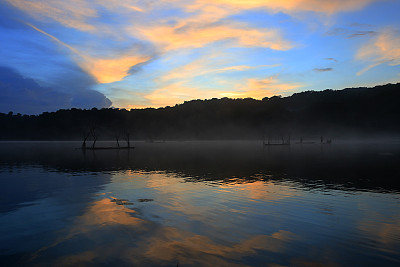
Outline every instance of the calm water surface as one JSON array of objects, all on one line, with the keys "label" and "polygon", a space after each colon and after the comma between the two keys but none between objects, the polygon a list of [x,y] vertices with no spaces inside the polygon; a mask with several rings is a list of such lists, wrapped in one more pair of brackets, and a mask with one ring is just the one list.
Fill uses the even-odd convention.
[{"label": "calm water surface", "polygon": [[135,150],[80,151],[78,142],[2,142],[0,148],[0,266],[178,266],[275,266],[400,266],[400,189],[396,182],[400,177],[400,146],[393,144],[358,144],[300,145],[264,148],[260,142],[193,142],[135,143]]}]

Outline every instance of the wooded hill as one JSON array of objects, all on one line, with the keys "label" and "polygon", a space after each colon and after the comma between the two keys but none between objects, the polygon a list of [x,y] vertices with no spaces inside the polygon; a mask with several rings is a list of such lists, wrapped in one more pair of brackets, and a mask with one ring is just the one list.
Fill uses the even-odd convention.
[{"label": "wooded hill", "polygon": [[400,83],[377,86],[370,88],[351,88],[340,90],[308,91],[294,94],[288,97],[276,96],[259,100],[249,98],[243,99],[228,99],[230,98],[188,101],[173,107],[137,109],[128,110],[116,108],[83,110],[79,109],[59,110],[55,112],[45,112],[39,115],[4,114],[0,112],[0,139],[5,140],[80,140],[91,131],[95,131],[99,140],[114,140],[116,136],[122,139],[129,134],[131,140],[163,140],[260,139],[266,136],[277,139],[289,135],[293,138],[317,138],[322,135],[335,138],[376,136],[383,135],[400,136]]}]

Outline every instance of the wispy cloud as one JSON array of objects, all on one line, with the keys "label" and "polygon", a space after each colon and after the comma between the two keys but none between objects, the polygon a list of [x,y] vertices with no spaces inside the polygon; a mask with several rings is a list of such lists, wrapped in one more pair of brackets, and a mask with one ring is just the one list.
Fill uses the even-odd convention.
[{"label": "wispy cloud", "polygon": [[275,64],[271,65],[261,65],[255,66],[239,65],[226,67],[216,70],[219,71],[223,72],[226,71],[243,71],[255,69],[260,68],[266,68],[277,67],[281,65],[279,64]]},{"label": "wispy cloud", "polygon": [[338,62],[338,60],[334,58],[328,57],[330,58],[323,58],[326,60],[331,61]]},{"label": "wispy cloud", "polygon": [[130,55],[128,54],[123,56],[107,58],[98,58],[88,55],[84,54],[77,49],[65,43],[54,36],[44,31],[29,23],[26,24],[31,27],[37,31],[49,37],[58,44],[69,49],[73,53],[73,58],[77,63],[81,67],[90,74],[100,83],[109,83],[122,80],[126,75],[127,77],[129,70],[134,66],[146,62],[152,58],[148,55],[142,55],[134,51],[130,52],[133,54],[137,53],[137,55]]},{"label": "wispy cloud", "polygon": [[234,24],[236,25],[226,24],[205,24],[201,25],[167,26],[162,25],[158,26],[142,27],[134,27],[130,30],[135,33],[139,33],[138,37],[147,40],[151,42],[164,51],[176,50],[177,49],[199,48],[211,43],[223,40],[227,40],[232,42],[234,46],[255,47],[261,47],[270,48],[276,50],[289,50],[293,45],[284,39],[279,31],[275,29],[270,30],[250,28],[244,25]]},{"label": "wispy cloud", "polygon": [[364,36],[369,35],[374,35],[377,33],[374,31],[358,31],[354,33],[348,35],[347,38],[351,38]]},{"label": "wispy cloud", "polygon": [[23,0],[7,0],[10,4],[27,13],[36,19],[41,20],[53,20],[58,22],[65,26],[84,31],[92,32],[96,30],[96,26],[88,22],[89,18],[94,18],[98,16],[97,11],[89,1],[81,0],[64,1],[62,0],[41,1]]},{"label": "wispy cloud", "polygon": [[44,0],[40,1],[28,0],[6,0],[12,5],[39,20],[53,20],[58,22],[65,26],[88,32],[97,32],[99,24],[94,24],[93,20],[100,17],[104,9],[120,13],[138,12],[141,13],[150,11],[162,7],[172,6],[183,9],[191,13],[201,13],[201,19],[208,21],[213,18],[217,21],[230,15],[238,13],[244,10],[259,9],[264,9],[275,12],[295,13],[298,12],[313,12],[331,14],[342,12],[347,12],[361,9],[370,4],[381,0],[334,0],[326,1],[304,0],[284,0],[280,1],[262,0],[255,0],[251,1],[243,0],[185,0],[181,1],[171,0],[148,1],[130,0],[99,0],[95,1],[87,0],[72,0],[68,1],[58,0]]},{"label": "wispy cloud", "polygon": [[236,10],[239,9],[247,9],[264,8],[272,11],[279,12],[293,13],[298,12],[304,12],[309,11],[329,14],[333,14],[339,12],[346,12],[360,9],[374,2],[378,2],[380,0],[334,0],[326,1],[304,0],[283,0],[279,1],[267,0],[255,0],[251,1],[243,0],[198,0],[189,7],[196,8],[202,7],[210,5],[215,6],[225,6]]},{"label": "wispy cloud", "polygon": [[372,27],[375,25],[363,23],[359,23],[355,22],[356,23],[351,23],[350,26],[353,27]]},{"label": "wispy cloud", "polygon": [[377,32],[373,30],[364,30],[354,31],[353,29],[341,28],[334,28],[325,33],[325,35],[332,36],[342,36],[345,38],[353,38],[367,36],[371,36],[376,34]]},{"label": "wispy cloud", "polygon": [[71,46],[63,42],[54,36],[44,31],[29,23],[27,23],[25,24],[31,27],[35,30],[47,36],[57,43],[58,44],[67,48],[72,52],[78,56],[83,57],[84,57],[78,50]]},{"label": "wispy cloud", "polygon": [[346,35],[348,34],[349,30],[344,28],[338,27],[334,28],[329,30],[330,31],[325,32],[325,35],[329,36],[333,36]]},{"label": "wispy cloud", "polygon": [[313,71],[318,72],[326,72],[333,71],[333,68],[314,68]]},{"label": "wispy cloud", "polygon": [[400,41],[400,32],[390,28],[384,30],[380,33],[372,40],[368,43],[364,44],[358,51],[355,59],[365,61],[370,63],[367,66],[357,73],[357,75],[362,75],[367,71],[379,65],[383,64],[387,64],[393,66],[400,65],[400,49],[399,45]]}]

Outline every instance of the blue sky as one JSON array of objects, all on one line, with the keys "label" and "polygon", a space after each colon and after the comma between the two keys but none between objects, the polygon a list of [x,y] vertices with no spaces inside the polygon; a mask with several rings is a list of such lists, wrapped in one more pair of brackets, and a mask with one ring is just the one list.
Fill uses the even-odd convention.
[{"label": "blue sky", "polygon": [[306,90],[338,89],[398,82],[400,78],[400,20],[397,13],[400,8],[400,0],[284,0],[280,1],[264,0],[169,0],[151,1],[129,0],[4,0],[0,5],[0,112],[11,111],[32,114],[64,108],[76,107],[81,108],[102,107],[137,108],[171,106],[189,100],[227,97],[238,98],[251,97],[259,99],[276,95],[287,95]]}]

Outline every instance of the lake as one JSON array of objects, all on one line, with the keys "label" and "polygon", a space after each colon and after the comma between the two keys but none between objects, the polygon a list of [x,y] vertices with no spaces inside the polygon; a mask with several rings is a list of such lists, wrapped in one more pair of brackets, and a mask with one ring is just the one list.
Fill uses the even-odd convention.
[{"label": "lake", "polygon": [[[264,147],[261,142],[216,141],[200,142],[133,143],[135,150],[107,150],[81,151],[79,142],[0,142],[0,266],[272,266],[400,266],[400,187],[397,181],[400,177],[400,145],[387,143],[334,143],[330,145],[312,144]],[[114,144],[99,141],[98,146]]]}]

